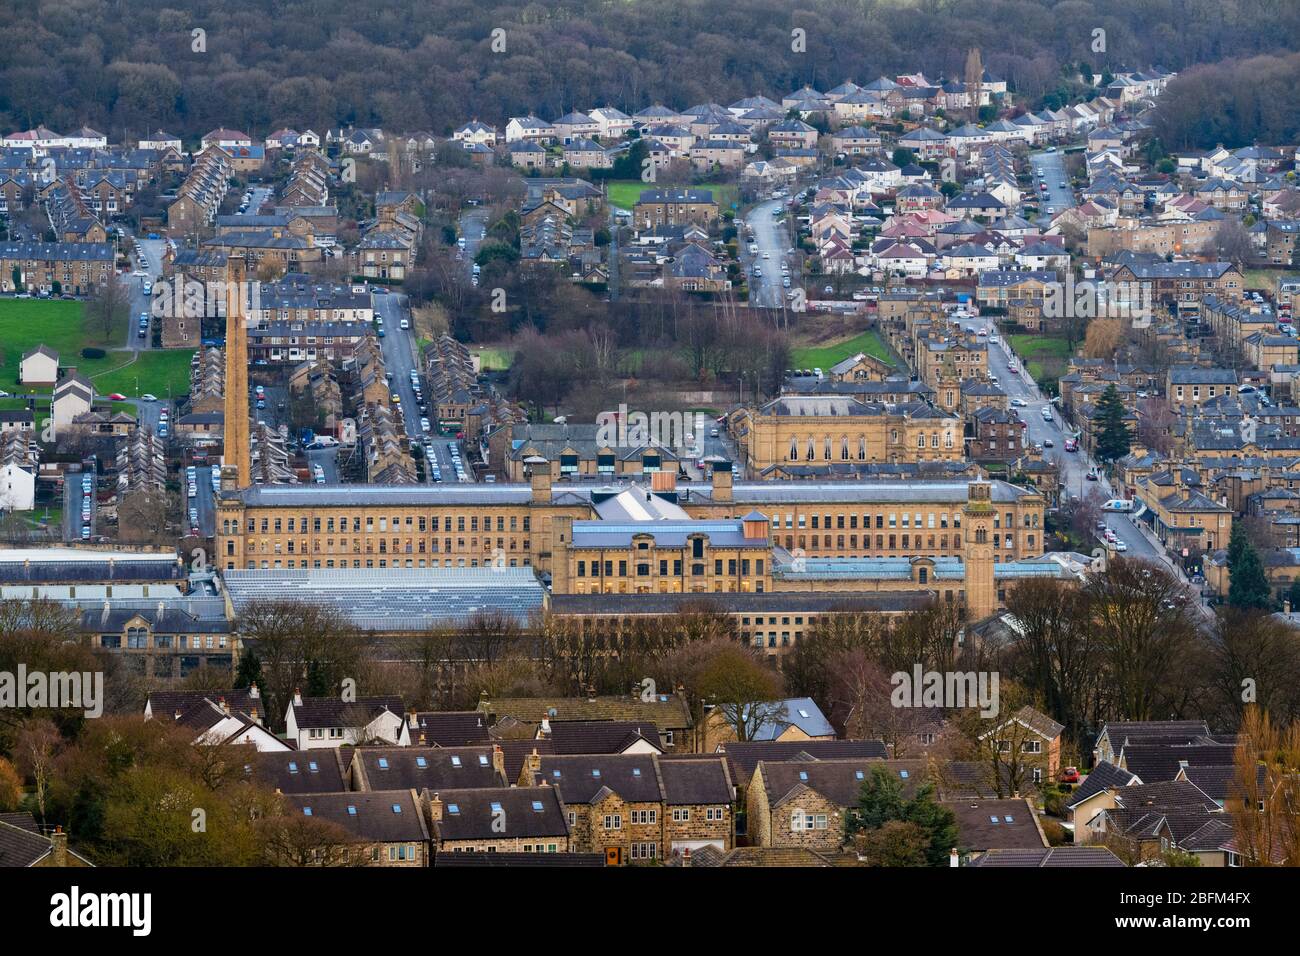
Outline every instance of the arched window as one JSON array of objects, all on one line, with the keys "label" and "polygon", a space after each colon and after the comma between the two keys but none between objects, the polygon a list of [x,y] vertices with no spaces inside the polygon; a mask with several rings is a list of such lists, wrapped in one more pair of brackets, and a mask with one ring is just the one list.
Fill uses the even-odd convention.
[{"label": "arched window", "polygon": [[865,437],[860,437],[858,441],[858,460],[866,460],[866,454],[867,446]]},{"label": "arched window", "polygon": [[799,458],[798,443],[797,438],[792,437],[791,439],[789,453],[789,460],[793,461],[797,461]]},{"label": "arched window", "polygon": [[846,461],[850,459],[848,439],[843,437],[841,440],[841,459]]}]

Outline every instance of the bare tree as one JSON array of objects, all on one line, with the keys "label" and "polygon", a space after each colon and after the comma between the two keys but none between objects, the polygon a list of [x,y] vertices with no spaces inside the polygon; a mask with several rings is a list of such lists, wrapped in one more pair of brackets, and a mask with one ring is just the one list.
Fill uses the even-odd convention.
[{"label": "bare tree", "polygon": [[46,804],[56,757],[62,742],[62,738],[53,722],[46,717],[28,719],[19,731],[15,748],[15,754],[20,772],[33,781],[35,799],[40,818],[43,824],[46,818]]},{"label": "bare tree", "polygon": [[130,307],[130,289],[126,282],[114,272],[110,272],[104,282],[91,287],[85,306],[85,315],[102,333],[101,343],[111,344],[119,334],[124,334],[129,317]]},{"label": "bare tree", "polygon": [[295,689],[307,686],[307,693],[336,693],[344,677],[356,677],[363,653],[364,638],[342,613],[329,606],[291,601],[255,601],[246,606],[237,617],[241,641],[260,663],[259,683],[268,715],[283,716]]},{"label": "bare tree", "polygon": [[1113,714],[1127,720],[1151,720],[1170,716],[1171,709],[1178,704],[1185,689],[1177,680],[1184,661],[1193,654],[1197,630],[1189,593],[1165,566],[1140,560],[1115,558],[1103,572],[1092,575],[1085,586],[1089,615],[1107,672]]}]

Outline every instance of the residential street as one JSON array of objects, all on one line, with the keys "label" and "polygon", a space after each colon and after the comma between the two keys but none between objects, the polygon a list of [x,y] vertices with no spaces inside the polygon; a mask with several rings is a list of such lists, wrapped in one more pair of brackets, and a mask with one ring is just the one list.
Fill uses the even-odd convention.
[{"label": "residential street", "polygon": [[[1017,373],[1010,372],[1011,356],[1005,338],[999,335],[998,342],[989,344],[989,367],[1010,399],[1022,399],[1027,406],[1017,409],[1028,423],[1027,431],[1031,442],[1038,444],[1049,438],[1055,447],[1044,449],[1044,457],[1056,463],[1060,469],[1061,497],[1067,501],[1076,494],[1082,499],[1095,492],[1103,501],[1116,496],[1104,472],[1083,449],[1073,453],[1064,451],[1064,439],[1074,434],[1074,429],[1063,423],[1056,407],[1047,401],[1017,357]],[[1163,562],[1182,581],[1199,593],[1199,588],[1190,584],[1182,570],[1167,554],[1145,522],[1126,513],[1106,512],[1102,516],[1106,524],[1125,545],[1123,556]],[[965,322],[964,327],[973,330],[989,325],[988,319]],[[1043,407],[1052,408],[1052,419],[1049,424],[1042,416]],[[1088,481],[1086,477],[1089,471],[1096,469],[1098,481]],[[1198,599],[1198,606],[1205,615],[1210,611]],[[1099,539],[1095,546],[1102,547]]]},{"label": "residential street", "polygon": [[[784,218],[777,219],[773,212],[783,208],[783,200],[769,200],[752,207],[745,215],[745,222],[754,229],[754,242],[758,248],[758,255],[751,255],[743,236],[738,241],[742,266],[749,277],[750,287],[749,303],[752,307],[781,308],[786,292],[782,285],[781,263],[790,242]],[[760,278],[753,275],[753,265],[757,265],[763,270]]]}]

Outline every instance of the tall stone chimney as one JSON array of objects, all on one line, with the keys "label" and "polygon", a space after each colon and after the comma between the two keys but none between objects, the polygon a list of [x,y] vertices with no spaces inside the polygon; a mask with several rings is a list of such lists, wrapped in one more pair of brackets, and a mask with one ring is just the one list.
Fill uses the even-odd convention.
[{"label": "tall stone chimney", "polygon": [[551,500],[552,477],[550,462],[540,456],[530,456],[524,460],[527,467],[531,489],[531,499],[534,504],[549,504]]},{"label": "tall stone chimney", "polygon": [[[226,366],[224,408],[224,445],[222,483],[223,491],[230,485],[236,490],[248,487],[251,483],[250,432],[247,323],[245,312],[245,294],[247,282],[246,260],[240,253],[228,256],[226,268],[226,332],[225,355]],[[233,474],[228,474],[228,469],[234,469]]]},{"label": "tall stone chimney", "polygon": [[570,589],[569,578],[569,549],[572,536],[572,517],[567,515],[556,515],[551,522],[551,569],[553,594],[568,594]]},{"label": "tall stone chimney", "polygon": [[732,462],[724,460],[720,460],[713,463],[711,479],[712,483],[712,497],[715,502],[731,502],[733,498],[733,479]]},{"label": "tall stone chimney", "polygon": [[492,763],[495,771],[503,778],[505,778],[505,765],[504,752],[499,744],[494,744],[492,752]]},{"label": "tall stone chimney", "polygon": [[60,826],[56,826],[50,837],[52,847],[51,856],[51,865],[57,867],[66,867],[68,863],[67,835]]}]

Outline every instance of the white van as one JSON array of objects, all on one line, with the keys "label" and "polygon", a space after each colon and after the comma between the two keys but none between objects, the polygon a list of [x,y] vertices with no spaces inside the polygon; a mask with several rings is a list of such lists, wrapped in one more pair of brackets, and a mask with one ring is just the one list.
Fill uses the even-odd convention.
[{"label": "white van", "polygon": [[1103,504],[1102,510],[1110,512],[1132,512],[1134,501],[1125,499],[1110,499]]}]

